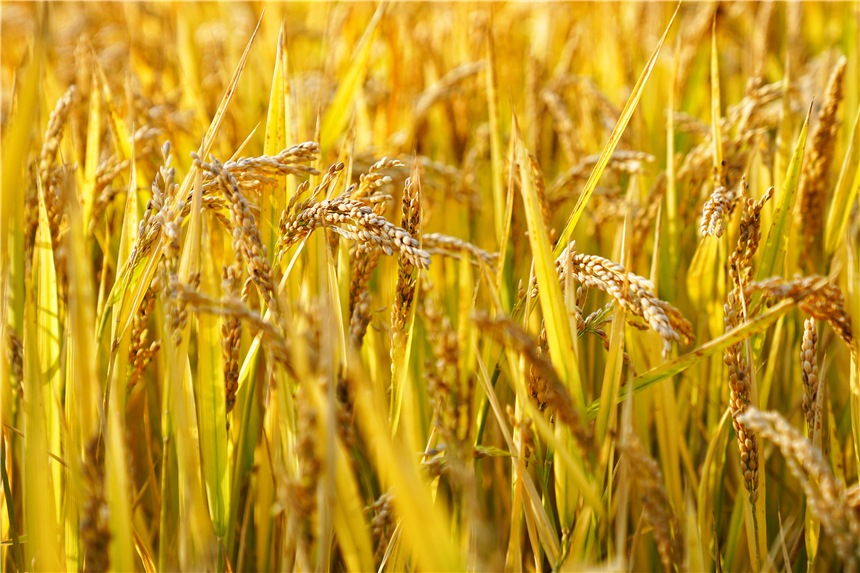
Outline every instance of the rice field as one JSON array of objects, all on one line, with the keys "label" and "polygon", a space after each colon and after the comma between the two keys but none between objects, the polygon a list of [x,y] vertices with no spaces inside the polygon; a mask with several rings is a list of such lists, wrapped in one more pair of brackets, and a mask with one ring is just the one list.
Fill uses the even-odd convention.
[{"label": "rice field", "polygon": [[0,127],[2,146],[0,373],[2,426],[1,559],[3,571],[495,571],[835,572],[860,570],[860,297],[860,6],[857,2],[563,3],[29,3],[4,1],[0,7]]}]

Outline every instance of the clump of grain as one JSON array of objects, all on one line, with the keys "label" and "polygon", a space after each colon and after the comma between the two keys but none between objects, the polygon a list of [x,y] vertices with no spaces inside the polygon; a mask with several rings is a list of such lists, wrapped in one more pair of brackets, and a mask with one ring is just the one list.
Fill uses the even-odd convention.
[{"label": "clump of grain", "polygon": [[392,183],[392,177],[382,172],[404,167],[404,163],[397,159],[391,159],[384,157],[369,167],[368,172],[359,176],[359,184],[357,189],[353,195],[353,198],[358,199],[372,196],[384,185]]},{"label": "clump of grain", "polygon": [[11,366],[11,374],[15,382],[13,386],[17,399],[22,399],[24,394],[23,386],[24,378],[24,367],[23,344],[11,324],[6,326],[7,350],[7,359]]},{"label": "clump of grain", "polygon": [[[354,425],[354,405],[353,386],[351,381],[345,377],[344,373],[339,373],[335,391],[336,409],[337,429],[337,433],[346,449],[349,450],[356,446],[356,435]],[[356,459],[351,459],[355,471],[360,472]]]},{"label": "clump of grain", "polygon": [[[89,223],[89,228],[91,232],[95,229],[97,223],[102,220],[102,215],[115,197],[125,190],[122,186],[111,186],[112,182],[120,176],[122,172],[128,169],[131,164],[131,159],[121,159],[118,154],[113,154],[107,159],[99,163],[95,172],[93,194],[94,200]],[[138,128],[131,137],[136,162],[148,157],[158,148],[157,140],[163,133],[163,129],[146,127]]]},{"label": "clump of grain", "polygon": [[820,428],[820,418],[821,414],[817,400],[817,395],[819,388],[817,357],[817,336],[815,320],[811,318],[804,321],[804,329],[800,355],[801,361],[801,373],[803,389],[802,409],[809,428],[808,436],[811,441],[815,434]]},{"label": "clump of grain", "polygon": [[[742,344],[738,343],[727,348],[724,354],[724,362],[728,368],[730,395],[730,405],[733,425],[736,432],[742,473],[745,487],[754,502],[758,497],[758,448],[756,435],[740,421],[739,416],[744,413],[750,404],[751,394],[750,371],[745,351]],[[726,332],[733,330],[744,322],[744,314],[737,290],[729,292],[727,302],[724,306],[724,321]]]},{"label": "clump of grain", "polygon": [[[77,94],[76,85],[71,85],[57,103],[55,109],[51,112],[39,159],[38,177],[42,185],[42,192],[45,203],[53,246],[56,252],[59,242],[59,232],[64,206],[64,194],[57,191],[61,175],[54,167],[54,165],[62,136],[62,132],[66,124]],[[38,212],[33,214],[38,218]]]},{"label": "clump of grain", "polygon": [[658,551],[664,570],[668,573],[685,571],[684,562],[684,534],[677,517],[671,506],[668,494],[663,484],[663,478],[658,462],[648,455],[638,437],[631,433],[627,433],[622,441],[615,442],[618,452],[623,455],[630,465],[632,471],[630,472],[641,492],[644,514],[653,528]]},{"label": "clump of grain", "polygon": [[380,248],[374,248],[370,250],[362,250],[355,245],[350,249],[352,273],[351,273],[349,291],[349,311],[351,318],[355,313],[358,305],[363,295],[367,293],[367,287],[373,271],[377,265],[382,252]]},{"label": "clump of grain", "polygon": [[47,183],[48,170],[50,166],[56,158],[63,130],[65,126],[77,94],[76,86],[73,83],[66,91],[57,102],[55,108],[50,114],[47,127],[44,138],[39,160],[39,176],[43,183]]},{"label": "clump of grain", "polygon": [[854,342],[851,319],[845,308],[844,298],[838,286],[830,284],[825,277],[815,275],[802,277],[796,275],[792,281],[787,281],[780,277],[776,277],[750,283],[747,288],[752,292],[761,291],[764,296],[771,300],[777,300],[789,298],[799,301],[799,305],[802,310],[817,320],[825,320],[850,348],[854,348]]},{"label": "clump of grain", "polygon": [[147,203],[145,212],[139,223],[137,236],[126,266],[126,271],[132,271],[142,262],[152,249],[161,232],[165,222],[163,211],[167,203],[178,190],[178,186],[173,182],[174,170],[170,166],[171,159],[170,152],[171,147],[169,142],[165,142],[161,148],[162,160],[151,187],[152,197]]},{"label": "clump of grain", "polygon": [[476,264],[482,264],[488,266],[490,270],[494,269],[498,262],[499,257],[498,253],[491,253],[479,248],[473,244],[460,239],[439,233],[428,233],[423,235],[422,240],[422,247],[429,255],[441,255],[459,259],[463,253],[471,255],[471,260]]},{"label": "clump of grain", "polygon": [[275,279],[268,258],[267,247],[262,243],[261,233],[248,201],[241,192],[234,176],[215,158],[211,164],[202,162],[195,156],[195,162],[199,162],[199,167],[214,176],[225,199],[230,202],[231,224],[233,228],[233,239],[232,244],[234,252],[241,256],[244,261],[250,278],[256,286],[259,293],[268,308],[276,313],[277,307]]},{"label": "clump of grain", "polygon": [[361,345],[369,324],[372,318],[370,307],[371,298],[368,290],[362,290],[351,315],[349,326],[349,342],[355,349],[360,349]]},{"label": "clump of grain", "polygon": [[[751,266],[752,260],[760,242],[760,212],[764,204],[772,195],[772,187],[758,202],[746,197],[746,182],[745,177],[741,180],[739,198],[744,206],[740,224],[737,246],[729,258],[729,272],[732,283],[732,289],[729,293],[724,308],[724,323],[726,332],[733,330],[743,324],[750,316],[749,310],[750,298],[745,289],[752,271]],[[743,425],[738,416],[744,412],[750,404],[752,394],[750,365],[743,344],[738,343],[728,346],[724,352],[724,362],[728,369],[730,396],[730,404],[733,426],[736,432],[741,467],[744,484],[753,502],[758,499],[758,476],[759,466],[757,437],[753,431]]]},{"label": "clump of grain", "polygon": [[568,162],[574,163],[578,153],[575,144],[575,129],[574,124],[567,111],[564,101],[557,91],[551,88],[545,88],[541,93],[541,98],[547,107],[555,122],[556,126],[556,132]]},{"label": "clump of grain", "polygon": [[[613,318],[612,313],[612,307],[613,303],[609,302],[604,307],[593,312],[582,319],[582,312],[577,304],[576,309],[578,313],[577,329],[579,334],[590,333],[598,337],[601,341],[603,348],[608,352],[610,345],[609,335],[603,327],[606,323],[611,323]],[[637,372],[628,353],[624,350],[622,358],[625,365],[629,368],[631,373],[635,376]]]},{"label": "clump of grain", "polygon": [[[400,352],[404,339],[406,324],[413,302],[417,282],[415,274],[415,267],[407,257],[399,256],[398,261],[398,277],[395,289],[395,299],[392,306],[391,323],[392,353],[392,364],[396,359],[395,354]],[[421,229],[421,193],[420,180],[416,177],[413,183],[413,178],[407,178],[402,198],[402,207],[401,226],[414,237],[420,237]],[[420,239],[426,252],[430,253],[426,246],[426,236]]]},{"label": "clump of grain", "polygon": [[800,434],[778,412],[763,412],[751,407],[741,418],[742,422],[764,437],[771,440],[781,451],[792,473],[800,482],[807,496],[812,510],[833,540],[837,552],[844,563],[847,570],[856,571],[860,565],[860,520],[847,504],[844,488],[830,470],[822,452]]},{"label": "clump of grain", "polygon": [[[414,156],[402,154],[396,157],[400,164],[385,168],[386,174],[391,177],[391,185],[405,185],[405,179],[410,176],[414,181],[416,177],[411,166],[407,165],[413,161],[418,163],[418,168],[421,172],[421,184],[423,189],[428,192],[424,194],[425,206],[432,204],[437,193],[443,201],[452,200],[464,204],[477,211],[481,208],[481,196],[474,183],[463,169],[435,160],[423,155]],[[363,154],[359,153],[354,160],[354,168],[356,172],[367,170],[375,163],[380,163],[374,160],[375,156],[368,153]]]},{"label": "clump of grain", "polygon": [[[378,264],[381,253],[381,248],[377,247],[367,250],[360,248],[358,243],[352,243],[350,250],[350,266],[352,270],[349,292],[349,308],[350,316],[356,320],[359,326],[364,319],[359,317],[355,317],[357,306],[367,291],[367,287],[373,271]],[[391,181],[390,177],[383,175],[380,170],[401,165],[399,161],[385,158],[371,166],[369,173],[361,175],[358,189],[353,193],[353,198],[365,197],[370,203],[373,214],[379,217],[384,218],[388,196],[380,193],[380,188]],[[365,308],[365,314],[369,322],[369,310]]]},{"label": "clump of grain", "polygon": [[526,460],[526,464],[533,459],[532,456],[537,450],[537,436],[534,427],[534,423],[529,416],[523,416],[522,420],[517,416],[512,406],[509,403],[506,407],[506,413],[512,429],[515,433],[515,441],[517,433],[521,434],[523,446],[521,452],[522,457]]},{"label": "clump of grain", "polygon": [[[761,235],[761,225],[760,216],[763,206],[773,195],[774,190],[771,186],[764,195],[757,201],[745,196],[746,190],[746,183],[744,178],[741,185],[741,189],[743,209],[738,232],[738,242],[736,248],[730,256],[729,261],[729,270],[735,289],[739,292],[744,291],[745,285],[749,284],[752,268],[752,259],[760,243]],[[745,304],[749,303],[747,298]]]},{"label": "clump of grain", "polygon": [[[580,190],[574,191],[573,184],[578,181],[584,183],[588,178],[595,165],[600,160],[600,155],[590,155],[583,158],[575,165],[557,176],[547,190],[548,198],[551,207],[557,208],[561,202],[577,197]],[[653,155],[640,151],[616,149],[611,155],[605,168],[605,172],[616,172],[630,174],[645,174],[644,165],[653,163],[657,160]]]},{"label": "clump of grain", "polygon": [[[259,198],[261,190],[266,187],[272,187],[278,184],[279,179],[287,175],[319,175],[319,171],[307,164],[315,160],[320,153],[319,144],[309,141],[286,148],[274,156],[262,156],[232,160],[223,164],[223,169],[232,175],[241,193],[247,198]],[[204,174],[204,184],[203,189],[204,195],[218,187],[217,174],[211,172]]]},{"label": "clump of grain", "polygon": [[829,79],[826,96],[819,114],[819,123],[814,134],[809,158],[804,164],[800,201],[800,221],[807,255],[812,255],[811,246],[821,238],[823,212],[829,187],[831,166],[834,156],[834,144],[840,124],[839,118],[837,114],[839,105],[843,98],[843,82],[848,60],[843,55],[838,61]]},{"label": "clump of grain", "polygon": [[307,236],[316,229],[325,226],[348,240],[355,241],[359,249],[366,251],[377,247],[382,249],[390,257],[396,249],[408,257],[415,266],[426,270],[430,263],[430,255],[419,248],[419,243],[405,230],[395,226],[383,218],[375,215],[372,208],[360,201],[354,200],[349,192],[338,197],[317,202],[312,198],[295,206],[291,204],[282,217],[279,226],[281,237],[279,241],[280,257],[293,244]]},{"label": "clump of grain", "polygon": [[175,279],[171,286],[172,295],[179,301],[189,306],[198,312],[205,312],[227,318],[234,318],[245,322],[249,327],[250,333],[255,336],[259,333],[262,337],[262,343],[271,351],[274,358],[279,361],[290,371],[289,343],[277,327],[254,311],[233,294],[226,294],[222,299],[218,300],[198,291],[195,284],[183,284]]},{"label": "clump of grain", "polygon": [[478,311],[473,316],[474,321],[483,332],[499,340],[512,351],[523,354],[530,365],[534,365],[537,369],[536,375],[542,379],[543,386],[541,395],[544,399],[545,408],[551,409],[557,419],[567,425],[580,445],[586,447],[590,440],[590,430],[584,423],[573,405],[572,399],[568,391],[561,382],[555,369],[544,351],[538,352],[538,342],[508,317],[490,318],[484,311]]},{"label": "clump of grain", "polygon": [[371,531],[376,547],[374,558],[375,564],[381,564],[383,558],[395,525],[393,501],[393,493],[388,491],[375,500],[373,504],[365,510],[375,512],[371,521]]},{"label": "clump of grain", "polygon": [[297,440],[295,451],[298,468],[298,472],[288,485],[288,498],[291,505],[290,520],[294,528],[293,535],[300,562],[308,559],[315,540],[313,523],[317,515],[317,491],[320,486],[320,477],[324,467],[318,453],[319,432],[318,425],[318,412],[304,397],[301,391],[296,398],[298,403]]},{"label": "clump of grain", "polygon": [[109,571],[110,567],[110,556],[108,551],[111,539],[110,518],[110,510],[105,497],[105,472],[103,455],[103,449],[99,447],[100,441],[97,437],[88,442],[86,448],[86,463],[82,463],[84,496],[79,525],[79,532],[83,547],[84,557],[84,571],[97,573]]},{"label": "clump of grain", "polygon": [[[568,262],[573,274],[573,278],[588,288],[595,288],[612,295],[617,302],[637,316],[644,318],[648,324],[663,340],[662,352],[664,359],[668,357],[672,341],[683,341],[688,344],[692,342],[692,326],[675,307],[653,295],[655,288],[651,281],[627,271],[623,266],[598,256],[576,253],[574,249],[575,245],[571,244],[562,253],[556,261],[556,266],[561,284],[565,285]],[[532,296],[538,296],[536,287],[532,292]],[[624,290],[625,280],[628,281],[628,288]]]},{"label": "clump of grain", "polygon": [[730,215],[734,208],[738,194],[733,190],[727,189],[723,184],[714,189],[710,197],[704,206],[700,228],[701,233],[703,237],[713,236],[722,237],[724,230],[724,217]]},{"label": "clump of grain", "polygon": [[451,96],[462,82],[466,79],[478,74],[485,68],[487,63],[483,60],[473,62],[469,62],[459,66],[451,70],[442,77],[438,82],[431,86],[420,96],[415,105],[414,110],[414,120],[417,125],[426,115],[431,106],[436,102]]},{"label": "clump of grain", "polygon": [[535,186],[536,193],[540,207],[543,221],[546,227],[550,242],[554,243],[556,239],[556,231],[552,226],[552,214],[543,173],[537,160],[533,154],[528,153],[529,167],[532,173]]},{"label": "clump of grain", "polygon": [[[178,198],[179,185],[174,182],[175,170],[169,167],[171,160],[169,143],[165,143],[162,149],[163,163],[157,176],[162,183],[164,207],[160,209],[155,217],[158,226],[163,232],[161,269],[162,273],[161,283],[165,300],[165,326],[177,348],[182,342],[182,332],[187,324],[188,314],[184,303],[177,295],[177,288],[181,285],[178,277],[182,230],[184,202]],[[189,283],[195,285],[198,277],[190,277]]]},{"label": "clump of grain", "polygon": [[[241,345],[241,336],[242,330],[240,318],[235,315],[225,314],[221,320],[221,338],[222,364],[224,380],[226,405],[226,413],[229,414],[234,407],[238,388],[239,372],[239,357]],[[222,289],[224,298],[236,299],[239,293],[238,286],[241,279],[241,269],[237,261],[229,266],[224,266],[222,273]]]},{"label": "clump of grain", "polygon": [[147,290],[135,315],[132,326],[131,343],[129,349],[129,370],[127,390],[130,393],[142,378],[146,367],[161,347],[161,341],[157,340],[149,343],[149,332],[148,328],[149,318],[156,306],[157,294],[161,288],[158,279]]},{"label": "clump of grain", "polygon": [[[532,363],[529,368],[529,383],[528,388],[529,394],[536,403],[540,411],[544,411],[547,406],[547,393],[549,389],[549,385],[547,380],[542,373],[542,368],[535,363]],[[548,359],[549,355],[549,351],[546,328],[543,324],[537,342],[537,346],[535,350],[536,356]]]},{"label": "clump of grain", "polygon": [[459,366],[460,350],[456,334],[448,317],[442,313],[430,293],[430,286],[425,283],[420,310],[425,322],[428,340],[431,346],[434,360],[429,366],[428,384],[434,412],[434,423],[437,427],[443,440],[450,448],[460,437],[460,417],[458,409],[467,398],[460,393],[460,370]]}]

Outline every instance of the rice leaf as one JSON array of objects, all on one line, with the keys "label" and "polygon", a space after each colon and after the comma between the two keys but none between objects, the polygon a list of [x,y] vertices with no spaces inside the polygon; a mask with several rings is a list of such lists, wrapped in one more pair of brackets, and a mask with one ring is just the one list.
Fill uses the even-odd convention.
[{"label": "rice leaf", "polygon": [[680,35],[676,43],[676,48],[674,53],[671,85],[669,91],[669,103],[667,117],[666,184],[665,211],[667,240],[661,242],[661,252],[665,254],[660,266],[660,294],[668,300],[674,300],[676,292],[674,277],[675,269],[678,269],[679,253],[678,239],[681,227],[678,212],[678,203],[676,187],[675,144],[675,107],[680,45]]},{"label": "rice leaf", "polygon": [[757,275],[757,280],[762,280],[772,276],[780,271],[789,237],[788,228],[794,208],[796,191],[798,186],[806,141],[808,124],[812,109],[810,105],[787,170],[784,185],[780,192],[773,222],[770,229],[762,252],[762,256]]},{"label": "rice leaf", "polygon": [[193,108],[196,114],[200,127],[206,126],[208,122],[208,116],[206,110],[206,103],[201,90],[201,75],[199,62],[203,60],[202,55],[195,44],[193,24],[196,14],[189,14],[189,8],[197,6],[189,4],[180,4],[175,6],[177,55],[178,67],[182,77],[182,84],[187,87],[183,91],[184,97]]},{"label": "rice leaf", "polygon": [[[618,303],[613,314],[609,348],[601,389],[600,403],[602,404],[597,413],[595,424],[595,444],[599,451],[605,443],[608,432],[614,421],[618,392],[621,386],[624,346],[624,334],[626,323],[626,308]],[[625,254],[625,259],[629,257],[629,243],[630,239],[629,224],[629,218],[625,218],[621,241],[622,249]],[[625,284],[625,288],[630,285]]]},{"label": "rice leaf", "polygon": [[[542,548],[554,563],[558,558],[560,547],[558,538],[545,508],[540,502],[540,497],[528,471],[522,471],[517,474],[519,478],[518,483],[523,483],[523,502],[527,516],[532,514],[542,542]],[[480,356],[476,351],[476,361],[479,367],[479,377],[509,450],[519,459],[520,446],[514,443],[506,417],[502,412],[498,397],[489,379],[486,368]],[[548,435],[552,435],[552,430],[545,427],[541,428]],[[508,356],[509,363],[514,359]],[[512,464],[518,461],[512,459]],[[521,388],[522,384],[515,387]]]},{"label": "rice leaf", "polygon": [[[698,524],[699,533],[702,537],[702,546],[706,548],[711,546],[712,541],[719,543],[718,539],[714,541],[713,535],[718,525],[714,523],[714,516],[719,512],[719,506],[714,504],[715,495],[714,488],[719,489],[719,479],[723,473],[730,428],[730,408],[726,408],[725,412],[713,431],[709,441],[704,462],[701,473],[701,478],[697,494]],[[717,552],[716,561],[718,568],[720,564],[720,556]]]},{"label": "rice leaf", "polygon": [[57,552],[58,547],[56,541],[60,529],[57,523],[54,496],[49,494],[53,490],[51,472],[48,465],[48,440],[43,393],[41,389],[42,377],[39,371],[35,323],[36,303],[30,293],[25,313],[27,318],[24,334],[25,338],[25,401],[24,406],[25,418],[23,452],[23,466],[24,492],[22,497],[25,532],[27,536],[26,552],[30,571],[58,571],[63,558]]},{"label": "rice leaf", "polygon": [[415,457],[407,453],[390,437],[385,416],[378,398],[374,396],[369,383],[362,372],[357,369],[358,360],[350,360],[350,377],[356,383],[355,396],[356,420],[363,436],[374,441],[373,461],[385,487],[395,487],[395,505],[404,523],[404,535],[414,554],[417,567],[424,570],[439,571],[461,570],[458,553],[452,544],[444,503],[438,498],[434,504],[426,488],[422,487]]},{"label": "rice leaf", "polygon": [[720,97],[720,84],[718,54],[716,38],[716,12],[712,20],[712,36],[710,66],[711,90],[711,107],[712,135],[714,155],[714,168],[718,173],[721,168],[723,159],[722,140],[720,121],[722,115]]},{"label": "rice leaf", "polygon": [[529,166],[528,154],[515,116],[514,129],[518,152],[518,160],[520,167],[521,189],[529,232],[529,241],[534,259],[535,270],[540,290],[540,302],[547,330],[547,338],[554,361],[562,381],[569,389],[575,406],[581,413],[584,409],[584,399],[570,327],[553,256],[550,245],[546,224],[543,219],[532,172]]},{"label": "rice leaf", "polygon": [[680,7],[680,1],[664,33],[636,83],[615,127],[610,135],[609,139],[591,173],[582,191],[563,231],[559,236],[554,252],[555,257],[560,256],[585,208],[586,203],[591,196],[619,141],[640,99],[646,83],[655,65],[661,49]]},{"label": "rice leaf", "polygon": [[857,197],[860,186],[860,113],[857,114],[851,136],[834,193],[825,227],[825,249],[826,259],[830,260],[844,237],[845,231],[853,203]]},{"label": "rice leaf", "polygon": [[69,210],[69,230],[67,237],[69,288],[68,299],[69,315],[70,356],[74,357],[74,375],[71,379],[73,386],[67,388],[66,395],[74,398],[71,402],[76,422],[70,422],[72,434],[78,438],[74,441],[79,449],[78,453],[83,459],[88,441],[95,438],[100,427],[104,427],[104,415],[102,403],[103,390],[100,383],[97,352],[93,337],[95,330],[95,299],[92,281],[93,275],[84,235],[84,227],[80,206],[72,188],[74,179],[68,178],[64,184]]},{"label": "rice leaf", "polygon": [[[513,254],[509,252],[508,246],[510,241],[514,202],[514,169],[509,169],[503,225],[503,229],[501,237],[499,250],[500,256],[496,283],[500,296],[501,307],[505,312],[510,314],[513,303],[513,281],[510,273],[506,272],[508,268],[513,266]],[[515,138],[509,138],[508,164],[513,166],[516,155],[517,149]]]},{"label": "rice leaf", "polygon": [[[133,535],[132,530],[132,509],[129,497],[130,485],[130,477],[127,472],[128,458],[126,450],[126,432],[123,418],[124,408],[107,408],[106,460],[105,464],[106,498],[110,513],[110,530],[111,536],[109,550],[111,567],[119,571],[129,571],[135,568]],[[113,389],[114,396],[125,394],[125,385],[117,384]],[[116,380],[125,380],[124,376]]]},{"label": "rice leaf", "polygon": [[[854,347],[850,351],[849,396],[849,403],[856,465],[860,468],[860,351],[855,339]],[[848,286],[848,309],[853,324],[860,325],[860,282],[860,250],[849,241],[846,241]]]},{"label": "rice leaf", "polygon": [[790,141],[793,135],[790,88],[792,78],[790,65],[791,61],[789,52],[785,53],[784,77],[783,81],[784,85],[782,103],[782,118],[777,131],[773,171],[773,184],[776,189],[783,189],[785,185],[786,171],[790,161],[791,154]]},{"label": "rice leaf", "polygon": [[[110,383],[105,399],[105,407],[109,409],[111,398],[118,404],[119,411],[125,411],[128,358],[130,346],[130,331],[126,331],[121,338],[117,341],[118,315],[119,309],[112,305],[111,310],[112,320],[111,339],[117,342],[116,350],[113,354],[107,377]],[[132,255],[133,247],[137,235],[139,223],[136,187],[136,164],[132,143],[132,155],[129,182],[121,229],[119,249],[117,256],[117,267],[122,268],[127,265]],[[107,308],[107,304],[102,311],[102,316],[98,323],[96,334],[96,340],[101,340]]]},{"label": "rice leaf", "polygon": [[[96,171],[98,166],[100,151],[101,107],[101,90],[95,89],[91,91],[87,127],[86,152],[84,170],[85,183],[82,190],[83,202],[83,218],[86,222],[90,220],[93,206],[96,181]],[[97,85],[98,75],[94,69],[92,76],[93,85]]]},{"label": "rice leaf", "polygon": [[[762,331],[798,303],[792,299],[786,299],[775,305],[767,311],[738,327],[686,354],[638,376],[620,390],[617,400],[620,404],[631,390],[636,395],[656,383],[664,380],[682,372],[700,361],[744,340],[749,337]],[[588,406],[587,412],[590,418],[595,418],[601,401],[597,400]]]},{"label": "rice leaf", "polygon": [[151,553],[146,546],[142,537],[135,527],[134,532],[134,536],[135,548],[138,556],[141,560],[145,573],[156,573],[157,570],[155,562],[152,557]]},{"label": "rice leaf", "polygon": [[[23,332],[25,299],[24,220],[24,194],[19,192],[24,186],[25,160],[30,144],[38,110],[40,80],[42,73],[41,67],[44,49],[42,42],[35,41],[33,59],[26,69],[18,96],[18,109],[11,116],[8,127],[4,131],[3,145],[2,193],[1,201],[0,234],[3,238],[4,245],[0,252],[0,267],[3,271],[3,292],[9,292],[8,307],[11,312],[11,324],[18,334]],[[4,315],[7,308],[4,301]]]},{"label": "rice leaf", "polygon": [[[811,500],[807,496],[804,518],[805,545],[807,553],[807,569],[810,571],[814,570],[814,566],[819,547],[821,528],[820,519],[814,514]],[[823,445],[824,441],[823,436],[829,437],[826,420],[821,420],[828,414],[824,401],[827,393],[825,373],[821,371],[821,380],[818,385],[815,402],[812,406],[817,413],[815,417],[820,423],[820,429],[813,434],[811,441],[812,445],[820,451],[825,452]],[[807,439],[812,428],[807,423]],[[817,427],[818,423],[814,421],[812,427]]]},{"label": "rice leaf", "polygon": [[[24,566],[20,535],[16,516],[11,503],[7,501],[4,505],[6,506],[8,523],[9,523],[9,535],[11,539],[12,551],[12,557],[17,571],[25,571]],[[2,480],[4,497],[4,501],[13,499],[9,483],[9,479],[6,469],[7,465],[6,458],[7,447],[5,438],[3,438],[2,448],[0,446],[0,473],[2,473]]]},{"label": "rice leaf", "polygon": [[238,513],[242,485],[254,462],[254,452],[258,439],[260,426],[259,411],[256,394],[256,383],[259,355],[249,351],[243,364],[242,369],[246,383],[242,385],[243,376],[240,372],[240,385],[237,395],[236,409],[241,412],[241,419],[233,439],[230,508],[228,523],[226,551],[228,555],[233,555],[236,542],[237,528],[241,523],[240,517]]},{"label": "rice leaf", "polygon": [[377,26],[383,17],[388,3],[383,0],[378,6],[355,50],[348,69],[347,75],[340,81],[336,92],[322,120],[319,140],[324,156],[326,151],[334,146],[336,141],[349,122],[350,115],[348,111],[353,101],[354,96],[365,76],[370,58],[373,40]]},{"label": "rice leaf", "polygon": [[[62,452],[61,439],[61,419],[60,398],[63,392],[60,365],[60,320],[57,292],[57,279],[54,264],[54,255],[43,192],[38,197],[39,217],[35,258],[38,266],[37,301],[37,339],[40,374],[43,384],[41,390],[45,407],[45,420],[49,449],[55,452]],[[62,467],[56,463],[51,463],[56,508],[62,503]]]},{"label": "rice leaf", "polygon": [[[286,48],[284,41],[284,29],[282,24],[278,37],[277,52],[267,115],[264,151],[265,155],[273,156],[286,147],[286,112],[285,85],[287,85]],[[282,178],[275,187],[267,186],[262,187],[260,200],[261,216],[260,232],[262,241],[271,255],[275,254],[276,238],[279,218],[286,204],[286,178]]]},{"label": "rice leaf", "polygon": [[[197,372],[197,404],[202,466],[210,517],[216,538],[223,544],[227,531],[230,485],[227,468],[228,460],[228,449],[226,423],[227,416],[223,377],[220,326],[217,316],[200,312],[197,316],[198,351]],[[201,267],[201,288],[210,293],[217,288],[215,269],[211,260]],[[204,229],[204,235],[208,235],[208,225]]]},{"label": "rice leaf", "polygon": [[120,117],[119,113],[114,105],[108,81],[105,73],[97,58],[93,58],[98,74],[98,89],[102,90],[106,107],[108,111],[108,119],[113,142],[116,151],[123,160],[132,158],[131,139],[125,124]]},{"label": "rice leaf", "polygon": [[[493,38],[492,9],[490,9],[490,22],[486,37],[485,57],[488,63],[485,74],[486,82],[486,95],[487,99],[490,129],[490,141],[492,192],[496,241],[498,245],[503,245],[507,242],[503,239],[504,219],[503,205],[505,205],[503,183],[503,170],[502,141],[497,83],[495,68],[496,64],[495,46]],[[506,249],[500,249],[503,258]]]},{"label": "rice leaf", "polygon": [[684,495],[685,499],[684,507],[686,508],[685,537],[687,544],[685,553],[686,559],[686,569],[689,571],[705,571],[705,566],[707,551],[701,537],[698,513],[696,505],[693,501],[690,489],[685,489]]},{"label": "rice leaf", "polygon": [[[368,525],[360,504],[360,492],[345,448],[339,437],[335,437],[334,475],[335,479],[334,528],[348,571],[373,571],[373,552]],[[313,400],[318,406],[322,406],[322,397],[317,386],[308,384],[307,389],[312,390]],[[321,407],[320,411],[325,411],[325,407]]]},{"label": "rice leaf", "polygon": [[[197,419],[194,413],[194,395],[191,389],[192,381],[187,359],[190,334],[190,322],[178,331],[180,338],[179,345],[174,343],[174,333],[169,323],[165,321],[164,336],[168,365],[167,382],[170,388],[167,415],[171,417],[177,454],[181,505],[188,510],[188,518],[180,520],[180,563],[183,567],[200,566],[206,563],[211,569],[214,564],[208,548],[212,542],[207,534],[214,531],[208,526],[209,517],[206,512],[206,505],[201,478],[201,461],[199,453],[198,433],[191,430],[197,426]],[[178,280],[185,284],[199,267],[200,242],[202,230],[202,170],[196,166],[188,177],[195,179],[191,210],[191,219],[179,263]]]}]

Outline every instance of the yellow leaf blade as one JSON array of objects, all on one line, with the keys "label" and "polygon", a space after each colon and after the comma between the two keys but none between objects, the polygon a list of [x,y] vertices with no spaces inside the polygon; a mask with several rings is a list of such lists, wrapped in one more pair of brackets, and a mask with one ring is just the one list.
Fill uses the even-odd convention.
[{"label": "yellow leaf blade", "polygon": [[646,83],[655,65],[661,49],[680,7],[680,1],[663,35],[634,87],[632,92],[606,145],[591,173],[578,199],[564,230],[560,235],[554,253],[557,258],[566,246],[569,238],[583,212],[588,201],[594,190],[634,111],[640,99]]},{"label": "yellow leaf blade", "polygon": [[540,303],[546,325],[548,342],[553,360],[562,381],[569,389],[575,406],[581,414],[584,410],[584,399],[570,325],[551,249],[546,225],[543,219],[527,152],[515,117],[514,128],[517,144],[524,205],[529,232],[529,240],[534,258],[535,271],[540,291]]},{"label": "yellow leaf blade", "polygon": [[762,254],[762,258],[757,275],[757,281],[769,278],[779,271],[780,256],[784,256],[789,236],[788,230],[791,220],[791,215],[794,209],[795,197],[800,175],[807,135],[808,124],[812,109],[811,104],[799,136],[787,170],[784,185],[780,193],[775,215]]},{"label": "yellow leaf blade", "polygon": [[320,144],[323,150],[321,157],[325,155],[326,150],[331,149],[337,138],[346,127],[349,121],[349,108],[354,98],[355,92],[366,73],[371,53],[372,44],[376,29],[385,12],[387,2],[383,1],[379,5],[362,37],[359,42],[349,66],[349,71],[344,79],[340,82],[333,98],[322,120],[320,131]]}]

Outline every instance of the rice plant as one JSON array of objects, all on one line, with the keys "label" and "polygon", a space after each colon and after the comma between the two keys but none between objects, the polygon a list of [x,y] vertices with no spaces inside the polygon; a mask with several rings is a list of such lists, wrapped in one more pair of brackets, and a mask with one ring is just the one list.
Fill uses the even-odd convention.
[{"label": "rice plant", "polygon": [[2,317],[2,489],[0,561],[4,571],[843,571],[860,570],[860,355],[855,330],[860,322],[860,7],[855,3],[532,4],[528,3],[4,3],[0,6],[2,171]]}]

